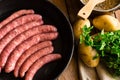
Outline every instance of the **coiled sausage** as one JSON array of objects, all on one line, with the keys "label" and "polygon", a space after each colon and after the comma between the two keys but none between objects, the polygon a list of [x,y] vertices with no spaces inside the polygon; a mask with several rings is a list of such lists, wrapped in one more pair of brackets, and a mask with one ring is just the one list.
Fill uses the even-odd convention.
[{"label": "coiled sausage", "polygon": [[14,72],[14,76],[17,77],[18,77],[19,67],[20,69],[20,67],[27,58],[34,53],[39,50],[48,46],[51,46],[52,44],[52,42],[50,41],[42,41],[44,42],[40,42],[40,43],[33,46],[24,52],[17,61],[15,67]]},{"label": "coiled sausage", "polygon": [[13,20],[23,15],[30,14],[34,14],[34,11],[30,9],[28,10],[20,10],[14,13],[7,18],[1,22],[0,23],[0,28],[4,27],[4,26]]},{"label": "coiled sausage", "polygon": [[33,64],[32,65],[28,70],[25,76],[25,80],[33,80],[33,78],[36,72],[44,65],[52,61],[54,61],[61,58],[61,55],[59,54],[49,54],[45,56],[41,58],[40,58]]},{"label": "coiled sausage", "polygon": [[58,33],[56,32],[52,33],[48,33],[42,34],[38,34],[25,41],[15,48],[15,49],[8,58],[5,68],[5,72],[9,73],[10,72],[13,70],[14,70],[15,65],[17,61],[23,52],[28,49],[32,46],[42,41],[49,40],[53,40],[58,36],[56,34]]},{"label": "coiled sausage", "polygon": [[[41,25],[43,26],[38,26],[31,29],[19,35],[14,39],[5,47],[3,51],[0,55],[0,68],[3,68],[8,58],[8,57],[10,54],[15,48],[17,46],[23,41],[36,34],[41,33],[50,32],[54,32],[58,30],[53,26],[49,25]],[[53,37],[55,37],[59,34],[56,33],[54,34],[52,34],[52,38]],[[41,36],[45,36],[43,35],[45,34],[41,35]],[[51,34],[47,34],[50,35],[51,38],[51,35]],[[47,38],[47,37],[48,36],[44,37]]]}]

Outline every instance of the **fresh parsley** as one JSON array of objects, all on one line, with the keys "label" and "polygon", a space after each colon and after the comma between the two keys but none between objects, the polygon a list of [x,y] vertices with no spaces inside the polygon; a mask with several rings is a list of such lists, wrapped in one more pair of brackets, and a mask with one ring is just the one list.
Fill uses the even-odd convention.
[{"label": "fresh parsley", "polygon": [[104,30],[100,31],[102,32],[95,35],[96,36],[91,36],[90,34],[93,27],[89,27],[85,26],[82,28],[82,34],[80,36],[80,44],[84,42],[86,45],[91,46],[95,49],[96,49],[99,54],[97,54],[98,57],[99,55],[101,59],[106,65],[110,70],[114,71],[115,76],[116,75],[120,75],[120,30],[112,32],[104,32]]}]

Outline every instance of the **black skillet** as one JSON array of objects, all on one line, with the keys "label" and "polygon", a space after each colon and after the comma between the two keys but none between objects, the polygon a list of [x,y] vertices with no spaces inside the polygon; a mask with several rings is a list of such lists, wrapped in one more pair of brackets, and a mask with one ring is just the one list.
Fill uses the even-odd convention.
[{"label": "black skillet", "polygon": [[[62,55],[62,59],[49,63],[44,66],[40,69],[39,70],[35,75],[33,80],[53,80],[57,79],[57,78],[64,70],[70,61],[70,59],[71,59],[74,47],[74,44],[72,28],[68,20],[59,9],[48,1],[46,0],[2,0],[2,1],[0,0],[0,21],[1,21],[7,17],[14,12],[21,9],[34,9],[37,14],[41,14],[43,17],[43,21],[44,19],[45,24],[51,24],[56,26],[58,30],[59,34],[58,38],[52,42],[55,48],[55,51],[53,52],[57,52],[61,54]],[[24,78],[15,78],[12,72],[8,74],[7,74],[3,71],[4,72],[0,73],[0,80],[24,80]]]}]

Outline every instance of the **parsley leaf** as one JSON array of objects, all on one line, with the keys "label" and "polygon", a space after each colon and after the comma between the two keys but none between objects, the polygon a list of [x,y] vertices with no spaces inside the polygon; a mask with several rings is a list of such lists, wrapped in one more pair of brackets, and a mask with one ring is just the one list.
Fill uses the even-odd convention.
[{"label": "parsley leaf", "polygon": [[[80,44],[82,44],[84,42],[86,45],[91,46],[95,49],[96,49],[99,54],[99,55],[101,59],[106,65],[106,66],[112,70],[113,70],[115,75],[120,75],[120,30],[112,32],[104,32],[104,30],[102,30],[100,34],[99,32],[98,34],[94,36],[90,36],[90,33],[93,27],[94,26],[90,27],[84,26],[82,29],[82,34],[80,36]],[[98,55],[95,57],[96,58]]]}]

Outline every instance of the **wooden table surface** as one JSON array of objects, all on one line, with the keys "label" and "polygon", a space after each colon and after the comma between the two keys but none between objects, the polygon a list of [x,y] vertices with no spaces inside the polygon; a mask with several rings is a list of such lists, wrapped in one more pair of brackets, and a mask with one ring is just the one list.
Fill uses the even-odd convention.
[{"label": "wooden table surface", "polygon": [[[59,77],[58,80],[79,80],[78,73],[77,65],[76,58],[73,56],[71,61],[68,66],[64,71]],[[49,0],[58,7],[68,18],[68,13],[66,7],[65,0]]]},{"label": "wooden table surface", "polygon": [[[77,17],[77,13],[79,10],[83,5],[80,5],[80,0],[48,0],[57,6],[69,19],[72,25],[74,25],[72,24],[76,21]],[[74,54],[71,60],[71,61],[67,67],[64,71],[59,77],[58,80],[81,80],[85,77],[83,75],[81,78],[81,74],[79,72],[78,66],[78,62],[76,56],[77,58],[77,53],[74,52]],[[117,10],[115,13],[115,15],[119,20],[120,22],[120,10]],[[88,80],[90,79],[85,79]]]}]

